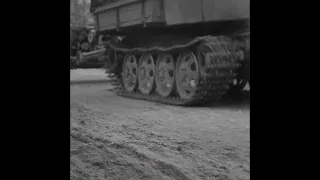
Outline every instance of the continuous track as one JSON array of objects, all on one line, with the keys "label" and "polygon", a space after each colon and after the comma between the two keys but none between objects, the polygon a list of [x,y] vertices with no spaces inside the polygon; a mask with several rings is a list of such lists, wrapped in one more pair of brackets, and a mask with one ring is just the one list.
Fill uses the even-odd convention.
[{"label": "continuous track", "polygon": [[[232,41],[223,36],[216,37],[210,36],[196,37],[190,41],[170,46],[155,46],[143,48],[142,47],[132,48],[121,47],[121,46],[110,43],[108,44],[112,51],[118,54],[132,55],[136,55],[138,56],[145,53],[150,53],[154,56],[156,56],[160,53],[178,54],[185,53],[192,53],[196,59],[196,71],[199,78],[196,80],[195,87],[195,92],[189,98],[182,98],[177,91],[177,87],[173,88],[173,92],[168,96],[164,97],[159,94],[156,87],[154,87],[150,94],[143,94],[139,89],[137,84],[132,92],[127,91],[122,80],[123,73],[122,68],[123,68],[122,64],[125,59],[118,56],[114,56],[118,59],[113,60],[115,63],[109,66],[108,69],[109,78],[113,79],[113,85],[115,85],[115,91],[118,95],[130,98],[159,102],[174,105],[196,105],[211,101],[215,101],[220,100],[223,95],[227,92],[229,84],[236,76],[236,69],[240,66],[239,61],[243,56],[242,52],[237,50]],[[175,58],[175,63],[177,63],[177,58]],[[176,55],[172,57],[177,57]]]}]

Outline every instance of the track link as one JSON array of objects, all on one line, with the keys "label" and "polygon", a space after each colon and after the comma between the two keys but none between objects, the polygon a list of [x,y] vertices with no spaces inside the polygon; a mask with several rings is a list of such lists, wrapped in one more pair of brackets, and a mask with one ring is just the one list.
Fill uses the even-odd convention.
[{"label": "track link", "polygon": [[196,88],[196,93],[194,93],[193,97],[189,99],[181,99],[177,93],[173,93],[167,97],[162,97],[155,91],[147,95],[143,94],[136,88],[132,93],[126,91],[122,82],[122,65],[123,59],[116,59],[112,69],[108,69],[107,71],[109,78],[113,80],[114,90],[117,94],[121,96],[135,99],[139,99],[157,102],[174,105],[184,106],[191,105],[199,105],[207,102],[218,101],[227,92],[230,83],[237,75],[236,70],[240,65],[239,60],[243,57],[242,52],[238,50],[231,40],[223,36],[216,37],[208,36],[203,37],[198,37],[184,44],[178,44],[170,47],[156,46],[148,48],[126,48],[117,46],[113,44],[109,43],[109,47],[115,52],[135,54],[140,54],[148,52],[153,53],[165,52],[169,53],[178,52],[192,52],[196,55],[199,71],[200,78]]}]

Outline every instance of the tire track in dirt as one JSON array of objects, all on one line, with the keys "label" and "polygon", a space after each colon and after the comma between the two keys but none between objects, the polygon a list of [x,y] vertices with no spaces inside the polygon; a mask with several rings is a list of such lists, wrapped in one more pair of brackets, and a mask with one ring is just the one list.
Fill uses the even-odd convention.
[{"label": "tire track in dirt", "polygon": [[[124,144],[110,141],[110,140],[99,137],[95,137],[90,134],[86,134],[78,132],[72,131],[70,136],[76,141],[82,142],[84,145],[78,147],[71,150],[71,156],[80,154],[86,149],[94,147],[104,151],[104,154],[112,154],[113,157],[119,157],[117,156],[124,157],[119,159],[112,164],[117,165],[124,165],[127,163],[127,165],[134,168],[138,164],[146,164],[151,166],[156,172],[160,172],[161,174],[165,174],[165,176],[172,177],[177,180],[192,180],[179,169],[173,165],[153,158],[148,157],[147,155],[137,151],[138,150]],[[138,160],[140,162],[132,163],[126,162],[124,163],[121,161],[128,161],[128,159]],[[101,165],[101,162],[92,162],[93,166]],[[142,173],[138,170],[134,171],[138,173],[136,174]],[[88,178],[88,176],[86,175],[83,177]]]}]

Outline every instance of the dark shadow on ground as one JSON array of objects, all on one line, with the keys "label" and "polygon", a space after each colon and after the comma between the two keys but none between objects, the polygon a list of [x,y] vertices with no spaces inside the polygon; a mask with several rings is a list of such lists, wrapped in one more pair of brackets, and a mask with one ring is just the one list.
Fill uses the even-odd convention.
[{"label": "dark shadow on ground", "polygon": [[207,103],[207,107],[212,108],[222,108],[233,109],[246,110],[250,110],[250,99],[246,99],[244,100],[231,100],[227,101],[215,102],[208,104]]},{"label": "dark shadow on ground", "polygon": [[[194,108],[203,108],[205,107],[210,108],[215,108],[213,109],[220,108],[229,109],[246,110],[250,110],[250,92],[246,92],[242,94],[238,94],[237,96],[228,96],[218,101],[209,100],[205,100],[198,103],[194,105],[181,106],[179,107]],[[147,102],[152,102],[156,104],[154,105],[161,106],[176,106],[174,105],[172,105],[155,101],[149,101]],[[105,90],[107,91],[112,92],[116,95],[116,91],[114,87],[113,88],[109,88]],[[142,101],[146,101],[148,100],[139,99],[135,99],[134,100]],[[126,97],[124,98],[132,99],[134,98],[131,98]],[[179,106],[179,105],[175,105],[177,106]]]},{"label": "dark shadow on ground", "polygon": [[246,91],[240,93],[229,95],[229,94],[225,96],[220,100],[204,100],[195,105],[189,106],[187,107],[195,107],[193,108],[199,107],[218,108],[223,108],[245,110],[250,110],[250,91]]},{"label": "dark shadow on ground", "polygon": [[250,92],[245,92],[242,94],[237,95],[239,96],[233,97],[225,97],[219,101],[215,102],[214,101],[208,102],[202,105],[210,108],[224,108],[233,109],[246,110],[250,110]]}]

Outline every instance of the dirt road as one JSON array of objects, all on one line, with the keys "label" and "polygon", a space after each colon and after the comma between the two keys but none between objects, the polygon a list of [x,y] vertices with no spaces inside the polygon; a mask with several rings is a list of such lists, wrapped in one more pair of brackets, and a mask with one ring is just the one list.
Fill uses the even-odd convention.
[{"label": "dirt road", "polygon": [[110,180],[229,180],[240,180],[250,179],[250,169],[249,112],[249,107],[207,107],[189,108],[165,105],[152,102],[128,99],[117,96],[108,90],[111,86],[104,82],[103,84],[79,85],[71,85],[70,113],[71,135],[70,165],[71,175],[70,179],[97,180],[105,179]]}]

